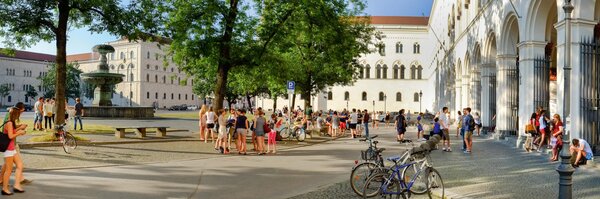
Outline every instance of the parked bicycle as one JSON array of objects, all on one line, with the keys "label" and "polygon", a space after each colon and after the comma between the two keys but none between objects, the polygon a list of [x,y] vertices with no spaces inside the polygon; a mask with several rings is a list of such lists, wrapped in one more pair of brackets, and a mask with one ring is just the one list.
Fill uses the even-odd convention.
[{"label": "parked bicycle", "polygon": [[355,165],[352,169],[350,180],[351,187],[357,195],[362,197],[362,189],[364,185],[369,176],[370,176],[375,172],[383,171],[384,167],[384,161],[381,154],[386,148],[377,148],[378,141],[372,139],[379,137],[377,135],[370,137],[358,140],[362,142],[367,142],[369,145],[366,151],[361,151],[361,158],[364,162],[358,164],[358,160],[355,161]]},{"label": "parked bicycle", "polygon": [[62,124],[55,127],[56,133],[57,138],[58,137],[60,142],[62,143],[65,153],[70,154],[77,147],[77,143],[75,138],[72,134],[67,131],[66,123]]},{"label": "parked bicycle", "polygon": [[290,140],[295,139],[300,142],[303,142],[306,138],[306,136],[305,127],[301,121],[298,121],[293,124],[288,120],[286,121],[287,125],[282,127],[278,130],[277,131],[282,137],[282,138]]},{"label": "parked bicycle", "polygon": [[433,198],[433,192],[441,192],[441,197],[444,198],[444,190],[443,181],[438,171],[434,169],[430,163],[429,150],[418,150],[421,148],[414,148],[406,152],[401,156],[391,157],[386,159],[394,163],[394,165],[382,172],[373,173],[367,180],[363,188],[363,198],[373,197],[380,194],[383,198],[410,198],[412,194],[423,194],[427,193],[429,198]]}]

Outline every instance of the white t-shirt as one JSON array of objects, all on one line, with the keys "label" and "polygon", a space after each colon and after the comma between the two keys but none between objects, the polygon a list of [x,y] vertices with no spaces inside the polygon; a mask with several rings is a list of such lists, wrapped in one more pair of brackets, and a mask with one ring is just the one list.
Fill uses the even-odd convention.
[{"label": "white t-shirt", "polygon": [[351,113],[350,116],[350,123],[353,124],[357,124],[358,122],[358,114],[356,113]]},{"label": "white t-shirt", "polygon": [[40,106],[42,106],[42,105],[40,101],[37,101],[34,105],[35,113],[40,113],[40,108],[44,108]]},{"label": "white t-shirt", "polygon": [[215,123],[214,119],[215,117],[215,113],[213,112],[207,112],[206,114],[207,120],[207,124],[213,124]]},{"label": "white t-shirt", "polygon": [[441,113],[443,114],[440,114],[439,119],[441,122],[443,128],[446,129],[449,127],[449,123],[447,115],[445,113]]},{"label": "white t-shirt", "polygon": [[592,154],[593,157],[593,151],[592,151],[590,146],[588,142],[583,139],[577,139],[579,140],[579,144],[580,146],[584,146],[584,150],[586,153],[587,154]]}]

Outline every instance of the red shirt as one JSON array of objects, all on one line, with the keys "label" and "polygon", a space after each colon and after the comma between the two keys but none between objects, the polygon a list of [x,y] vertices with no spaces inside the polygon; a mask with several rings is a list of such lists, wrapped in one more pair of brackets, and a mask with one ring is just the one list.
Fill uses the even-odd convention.
[{"label": "red shirt", "polygon": [[[563,126],[563,123],[559,121],[559,122],[554,125],[553,132],[552,130],[553,135],[558,132],[560,131],[560,127]],[[555,137],[559,136],[563,133],[560,134],[556,136],[553,137]]]},{"label": "red shirt", "polygon": [[539,122],[540,114],[536,114],[535,126],[539,128],[540,124]]},{"label": "red shirt", "polygon": [[[10,127],[11,128],[13,129],[13,132],[16,133],[16,129],[12,127],[12,123],[7,123],[5,124],[4,133],[8,135],[9,127],[9,126],[5,126],[8,125],[10,125]],[[12,138],[8,146],[7,150],[15,150],[14,138],[13,140]]]}]

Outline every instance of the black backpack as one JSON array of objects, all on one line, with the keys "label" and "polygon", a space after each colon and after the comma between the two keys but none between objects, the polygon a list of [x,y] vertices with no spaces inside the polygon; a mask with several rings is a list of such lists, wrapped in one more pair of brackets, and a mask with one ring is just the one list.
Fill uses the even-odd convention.
[{"label": "black backpack", "polygon": [[8,135],[9,134],[4,133],[4,127],[7,122],[8,124],[8,121],[5,121],[0,127],[0,128],[2,131],[0,134],[0,152],[5,152],[7,149],[9,145],[11,140]]},{"label": "black backpack", "polygon": [[475,130],[475,125],[474,118],[470,115],[467,116],[469,120],[468,124],[468,126],[469,124],[468,129],[471,131]]}]

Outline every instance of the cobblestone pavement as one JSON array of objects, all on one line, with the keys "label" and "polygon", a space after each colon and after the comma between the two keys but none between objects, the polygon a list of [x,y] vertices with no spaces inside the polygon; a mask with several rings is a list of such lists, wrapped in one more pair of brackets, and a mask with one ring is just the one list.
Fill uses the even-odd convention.
[{"label": "cobblestone pavement", "polygon": [[[549,198],[557,198],[558,192],[558,173],[556,172],[557,162],[549,162],[546,156],[542,156],[538,153],[527,153],[496,140],[480,137],[474,137],[473,154],[464,154],[460,150],[459,140],[452,139],[454,152],[433,151],[432,156],[434,166],[442,175],[446,189],[446,195],[455,198],[524,198],[529,199],[538,198],[542,199]],[[600,198],[600,172],[597,168],[589,167],[580,167],[573,176],[573,198]],[[292,199],[317,198],[356,198],[346,180],[330,186],[324,186],[319,190],[294,197]],[[414,130],[409,129],[409,135],[415,135]]]}]

